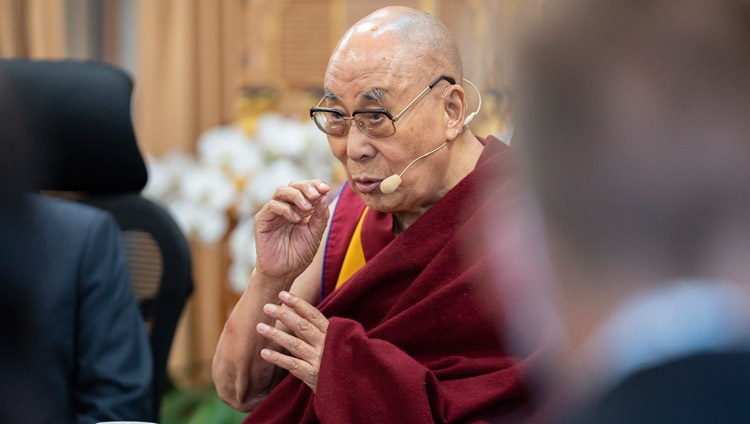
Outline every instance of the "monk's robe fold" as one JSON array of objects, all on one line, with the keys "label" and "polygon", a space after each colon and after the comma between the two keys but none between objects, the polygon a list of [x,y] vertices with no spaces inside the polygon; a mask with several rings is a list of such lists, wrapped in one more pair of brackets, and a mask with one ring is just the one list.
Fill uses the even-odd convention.
[{"label": "monk's robe fold", "polygon": [[[490,136],[476,168],[398,237],[381,233],[381,249],[339,289],[333,291],[338,273],[342,256],[340,252],[326,258],[323,273],[324,298],[318,307],[330,320],[316,393],[295,377],[288,375],[248,418],[246,422],[311,423],[412,423],[453,422],[516,422],[529,410],[529,395],[524,384],[525,375],[539,353],[535,350],[524,357],[513,357],[504,345],[502,334],[504,316],[498,302],[486,300],[496,277],[498,255],[493,246],[503,246],[502,239],[487,245],[487,223],[502,215],[512,196],[509,148]],[[334,221],[346,218],[344,234],[356,225],[364,205],[348,186],[341,195]],[[339,213],[341,208],[351,208],[359,213]],[[362,244],[369,239],[363,227]],[[342,237],[332,226],[332,237]],[[374,215],[375,222],[383,222],[381,217]],[[329,244],[344,241],[328,239]],[[379,226],[389,232],[390,226]]]}]

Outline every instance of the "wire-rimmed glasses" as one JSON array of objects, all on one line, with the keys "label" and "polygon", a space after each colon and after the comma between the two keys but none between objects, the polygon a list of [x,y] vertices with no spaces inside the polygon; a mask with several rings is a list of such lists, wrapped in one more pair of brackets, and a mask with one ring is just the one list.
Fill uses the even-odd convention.
[{"label": "wire-rimmed glasses", "polygon": [[441,75],[433,81],[421,92],[399,113],[395,117],[386,109],[382,108],[353,110],[351,116],[347,116],[339,109],[316,106],[310,108],[310,116],[320,130],[330,136],[341,137],[346,136],[353,121],[364,134],[374,138],[383,138],[395,134],[395,122],[408,110],[442,80],[447,80],[451,85],[455,85],[455,79],[447,76]]}]

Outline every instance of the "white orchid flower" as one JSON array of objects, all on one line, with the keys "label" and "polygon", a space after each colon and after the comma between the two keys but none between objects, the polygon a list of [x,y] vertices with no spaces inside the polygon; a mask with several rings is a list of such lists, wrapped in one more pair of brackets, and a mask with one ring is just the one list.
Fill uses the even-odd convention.
[{"label": "white orchid flower", "polygon": [[259,171],[246,187],[245,193],[248,202],[258,209],[272,197],[277,187],[287,185],[293,181],[311,178],[302,168],[292,161],[288,159],[279,159]]},{"label": "white orchid flower", "polygon": [[248,217],[239,223],[231,233],[229,237],[229,251],[230,255],[234,261],[243,262],[251,266],[255,265],[256,256],[254,232],[254,221],[252,217]]},{"label": "white orchid flower", "polygon": [[261,148],[273,158],[293,158],[298,159],[303,158],[307,151],[306,138],[306,133],[304,125],[295,120],[287,119],[277,114],[268,114],[259,118],[257,126],[256,140],[260,144]]},{"label": "white orchid flower", "polygon": [[211,129],[203,133],[199,139],[197,148],[201,162],[209,167],[219,169],[231,175],[238,176],[249,175],[256,172],[262,165],[262,153],[260,149],[253,141],[239,126],[231,125]]},{"label": "white orchid flower", "polygon": [[250,274],[255,265],[256,255],[254,233],[254,221],[251,216],[239,222],[229,237],[229,250],[232,261],[229,272],[229,277],[230,285],[236,293],[241,294],[244,290],[250,277]]},{"label": "white orchid flower", "polygon": [[234,184],[227,175],[217,169],[205,167],[199,167],[183,177],[183,179],[180,190],[181,198],[187,201],[216,210],[226,211],[234,201],[236,190]]},{"label": "white orchid flower", "polygon": [[185,201],[176,201],[168,205],[168,209],[173,216],[180,227],[187,236],[205,244],[212,244],[220,241],[226,232],[229,226],[229,221],[225,211],[214,209],[194,203]]},{"label": "white orchid flower", "polygon": [[253,267],[245,263],[239,262],[233,262],[229,268],[228,273],[228,277],[230,288],[237,294],[242,294],[247,286]]},{"label": "white orchid flower", "polygon": [[173,152],[160,158],[156,158],[150,155],[146,155],[146,164],[148,175],[148,181],[142,193],[146,197],[166,203],[174,199],[179,191],[183,175],[189,174],[193,170],[197,168],[197,161],[191,156],[182,152]]}]

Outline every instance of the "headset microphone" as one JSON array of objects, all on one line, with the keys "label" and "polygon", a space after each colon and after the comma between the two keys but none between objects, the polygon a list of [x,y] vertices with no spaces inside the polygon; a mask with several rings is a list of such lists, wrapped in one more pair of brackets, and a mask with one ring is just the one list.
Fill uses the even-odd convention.
[{"label": "headset microphone", "polygon": [[415,162],[436,152],[448,144],[448,140],[436,148],[418,157],[408,164],[406,168],[399,174],[394,174],[390,176],[383,180],[380,184],[380,189],[382,193],[386,194],[390,194],[394,192],[400,185],[402,181],[401,177]]},{"label": "headset microphone", "polygon": [[470,81],[466,79],[462,79],[466,82],[472,86],[476,92],[478,97],[478,104],[477,109],[466,117],[464,121],[464,125],[468,125],[474,118],[479,112],[481,108],[482,99],[481,98],[481,94],[477,87]]},{"label": "headset microphone", "polygon": [[[406,168],[399,174],[394,174],[381,181],[380,186],[381,193],[390,194],[396,191],[402,182],[401,177],[415,162],[436,152],[449,143],[447,141],[438,147],[418,157],[408,164]],[[478,113],[481,108],[481,94],[477,87],[470,81],[466,79],[463,79],[472,86],[477,93],[478,99],[478,104],[477,109],[466,117],[463,124],[468,125]]]}]

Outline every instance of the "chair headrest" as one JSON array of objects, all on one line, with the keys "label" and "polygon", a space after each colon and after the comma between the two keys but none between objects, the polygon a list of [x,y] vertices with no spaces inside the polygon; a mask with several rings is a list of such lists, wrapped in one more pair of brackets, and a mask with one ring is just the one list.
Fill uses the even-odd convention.
[{"label": "chair headrest", "polygon": [[131,117],[132,79],[122,70],[98,62],[69,60],[59,61],[12,59],[0,59],[0,78],[5,79],[5,87],[11,92],[16,110],[12,117],[23,119],[25,126],[34,131],[22,133],[38,139],[32,141],[40,147],[34,150],[39,157],[33,166],[40,163],[45,167],[39,190],[77,191],[102,194],[140,191],[146,185],[147,173],[143,158],[138,148]]}]

